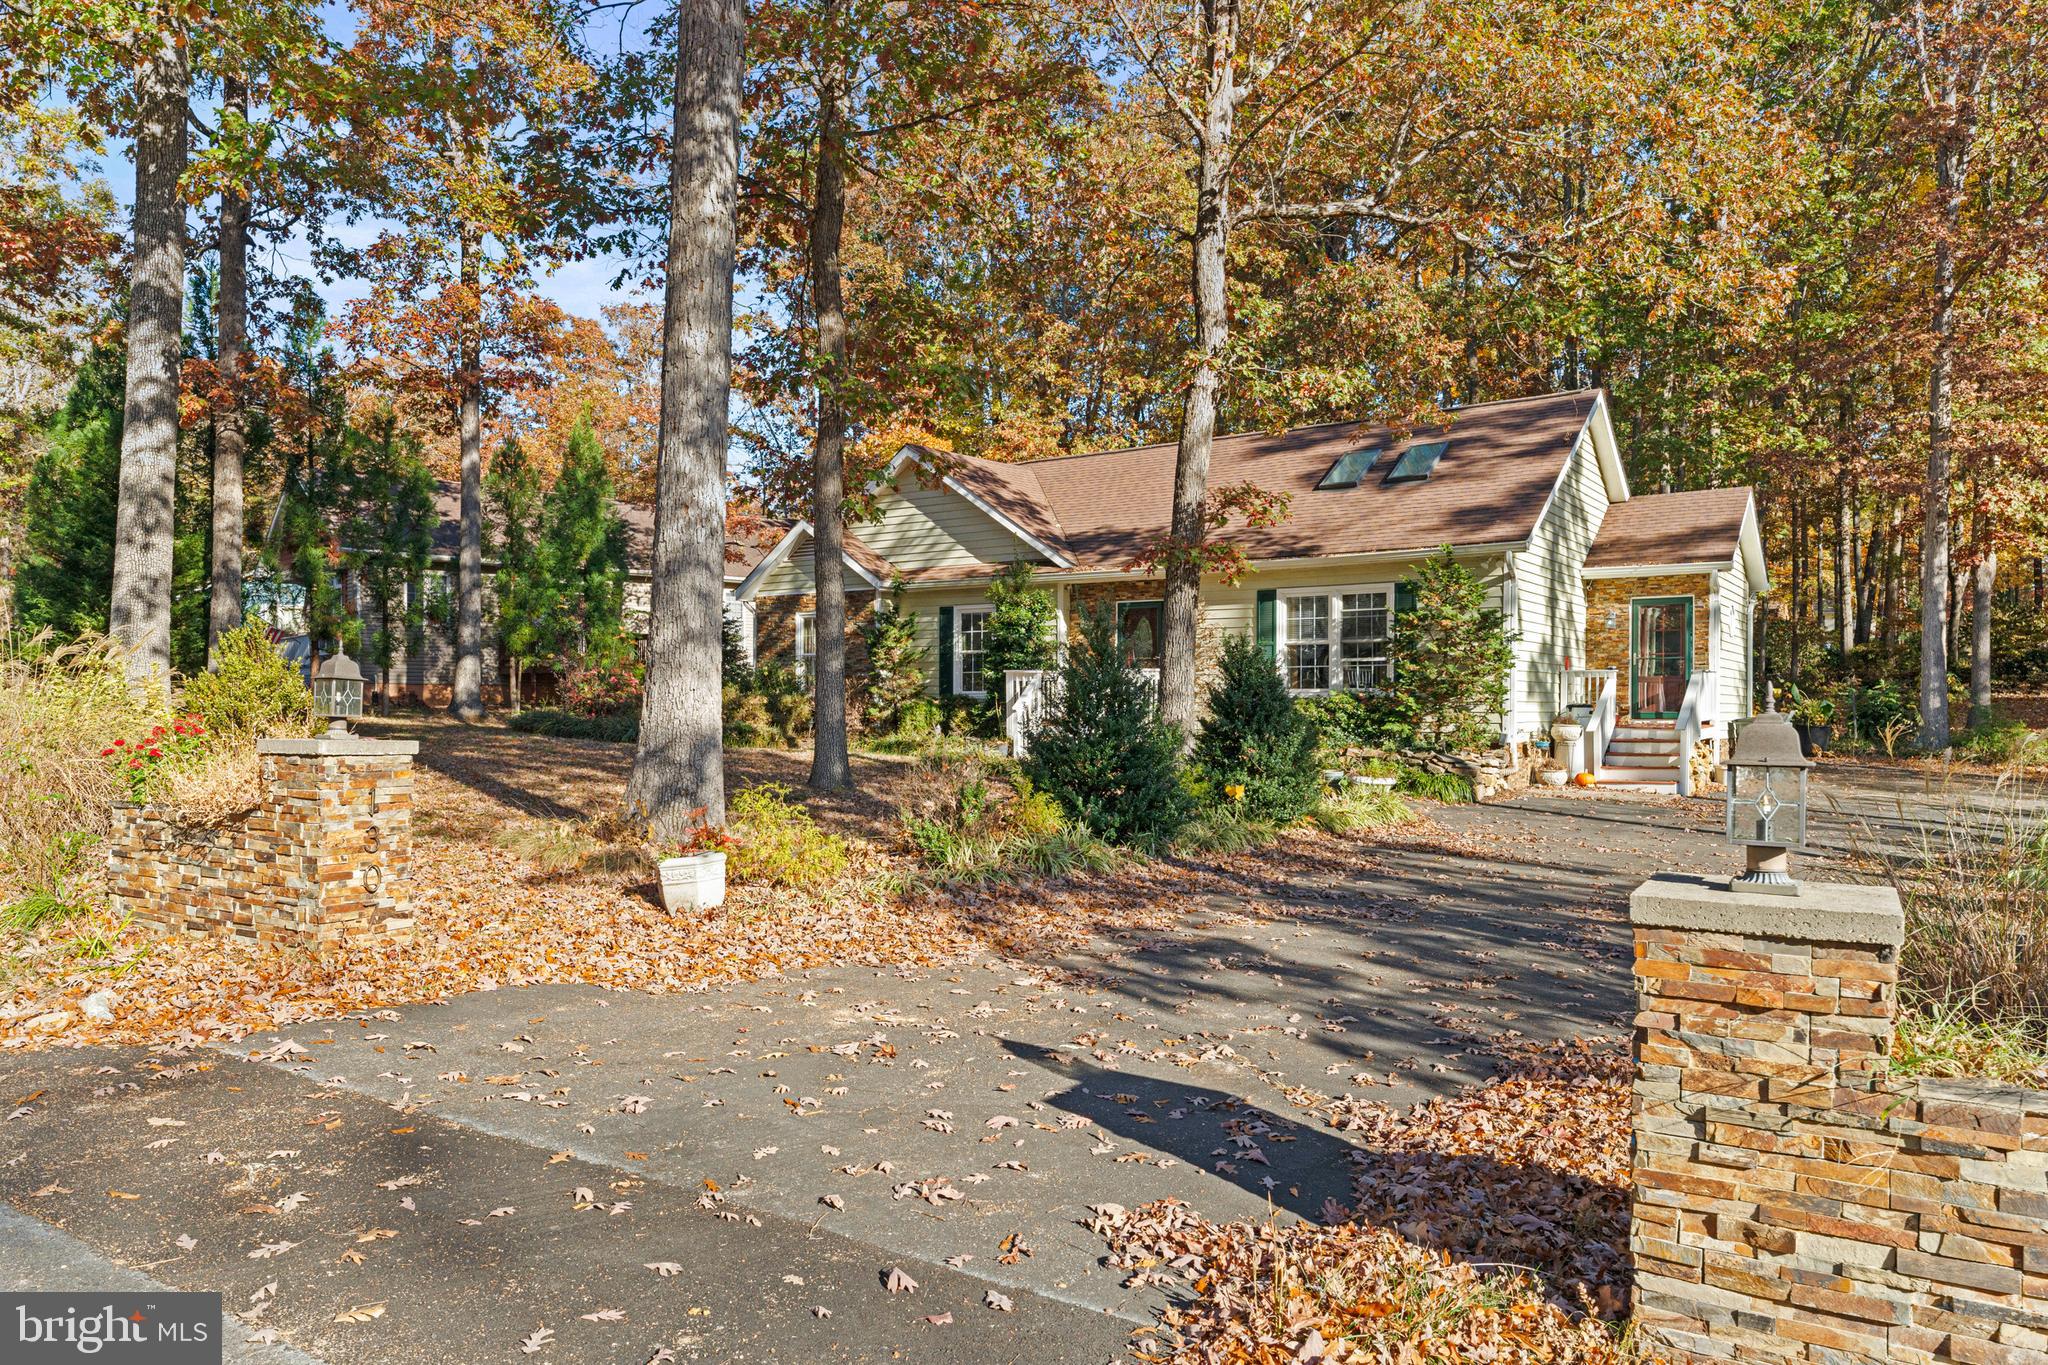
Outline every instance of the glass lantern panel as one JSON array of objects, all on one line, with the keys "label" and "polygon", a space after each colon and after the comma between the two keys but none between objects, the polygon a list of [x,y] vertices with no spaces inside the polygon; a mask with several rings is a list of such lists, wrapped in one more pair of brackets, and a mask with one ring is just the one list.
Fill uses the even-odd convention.
[{"label": "glass lantern panel", "polygon": [[1728,812],[1728,836],[1735,841],[1793,846],[1804,843],[1804,772],[1796,769],[1736,766],[1732,768]]}]

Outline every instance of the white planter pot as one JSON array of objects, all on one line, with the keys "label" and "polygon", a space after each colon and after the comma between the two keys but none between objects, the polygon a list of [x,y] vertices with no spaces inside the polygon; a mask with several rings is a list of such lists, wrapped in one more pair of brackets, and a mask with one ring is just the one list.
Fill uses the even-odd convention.
[{"label": "white planter pot", "polygon": [[1357,787],[1374,788],[1390,790],[1394,787],[1397,779],[1391,776],[1380,776],[1354,775],[1349,778],[1350,785]]},{"label": "white planter pot", "polygon": [[1543,770],[1538,773],[1538,779],[1548,786],[1560,788],[1565,786],[1569,775],[1562,769]]},{"label": "white planter pot", "polygon": [[1347,775],[1341,770],[1323,770],[1322,775],[1326,783],[1333,786],[1341,786],[1345,781]]},{"label": "white planter pot", "polygon": [[722,906],[726,888],[726,855],[722,852],[703,852],[660,860],[658,867],[663,907],[672,913],[684,910],[704,911]]}]

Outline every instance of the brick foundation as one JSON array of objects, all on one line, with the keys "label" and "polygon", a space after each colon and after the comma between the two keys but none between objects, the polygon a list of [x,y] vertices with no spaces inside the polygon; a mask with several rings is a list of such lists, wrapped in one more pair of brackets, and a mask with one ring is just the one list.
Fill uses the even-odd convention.
[{"label": "brick foundation", "polygon": [[1656,878],[1633,896],[1636,990],[1632,1242],[1637,1315],[1647,1346],[1663,1360],[1875,1365],[1879,1362],[2048,1362],[2048,1093],[1975,1081],[1888,1080],[1903,923],[1889,888],[1808,886],[1798,899],[1735,894],[1697,879]]},{"label": "brick foundation", "polygon": [[406,881],[409,872],[413,742],[321,738],[259,741],[262,790],[254,809],[211,828],[186,827],[167,806],[117,805],[109,853],[109,881],[114,909],[175,933],[230,933],[268,943],[321,947],[399,936],[411,930]]}]

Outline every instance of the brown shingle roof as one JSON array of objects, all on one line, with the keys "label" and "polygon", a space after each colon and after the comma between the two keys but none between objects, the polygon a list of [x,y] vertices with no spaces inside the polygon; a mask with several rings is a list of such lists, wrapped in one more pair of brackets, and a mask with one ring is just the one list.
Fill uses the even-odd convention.
[{"label": "brown shingle roof", "polygon": [[[1388,427],[1342,422],[1273,433],[1248,433],[1217,438],[1212,454],[1210,488],[1246,483],[1291,496],[1290,515],[1273,529],[1233,531],[1232,538],[1254,560],[1306,558],[1515,542],[1527,538],[1599,396],[1596,390],[1585,390],[1475,405],[1454,411],[1446,423],[1399,436]],[[1169,517],[1176,446],[1161,444],[1011,465],[956,455],[954,475],[979,497],[1088,569],[1122,569],[1166,526]],[[1383,481],[1400,449],[1439,438],[1451,443],[1430,478],[1391,484]],[[1315,485],[1340,455],[1370,445],[1385,451],[1356,488],[1318,490]]]},{"label": "brown shingle roof", "polygon": [[1609,507],[1586,561],[1588,569],[1731,562],[1739,550],[1742,525],[1753,494],[1747,486],[1639,496]]}]

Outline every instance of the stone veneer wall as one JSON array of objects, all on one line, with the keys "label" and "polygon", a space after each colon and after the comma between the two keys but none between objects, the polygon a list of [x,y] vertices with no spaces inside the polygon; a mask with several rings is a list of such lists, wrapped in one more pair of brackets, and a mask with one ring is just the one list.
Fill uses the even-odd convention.
[{"label": "stone veneer wall", "polygon": [[[793,664],[795,649],[795,625],[798,614],[816,611],[815,595],[805,594],[800,596],[759,597],[755,601],[755,633],[757,662],[777,660],[785,664]],[[862,632],[871,619],[876,595],[870,591],[849,591],[846,595],[847,626],[846,633],[846,667],[850,698],[868,673],[867,643]],[[859,709],[850,703],[850,712]]]},{"label": "stone veneer wall", "polygon": [[392,937],[410,930],[408,894],[414,742],[319,739],[259,741],[261,792],[254,809],[214,827],[186,827],[167,806],[117,805],[108,856],[113,909],[173,932],[236,934],[263,942],[321,947]]},{"label": "stone veneer wall", "polygon": [[1636,988],[1632,1240],[1638,1322],[1652,1352],[1674,1361],[1824,1362],[1829,1365],[1887,1362],[2048,1362],[2048,1093],[1982,1082],[1886,1079],[1896,1014],[1902,918],[1889,888],[1813,886],[1798,898],[1738,895],[1696,879],[1656,878],[1633,896]]},{"label": "stone veneer wall", "polygon": [[[1124,601],[1163,601],[1165,591],[1163,578],[1137,581],[1117,581],[1073,585],[1069,590],[1070,638],[1078,638],[1082,621],[1087,614]],[[1221,651],[1227,633],[1209,624],[1205,611],[1198,621],[1196,648],[1196,672],[1198,692],[1205,693],[1208,686],[1218,675]]]},{"label": "stone veneer wall", "polygon": [[1617,668],[1619,716],[1630,715],[1631,692],[1630,655],[1632,628],[1631,599],[1646,597],[1693,597],[1694,669],[1708,668],[1714,587],[1710,574],[1682,574],[1631,578],[1597,578],[1584,581],[1587,615],[1587,668]]}]

